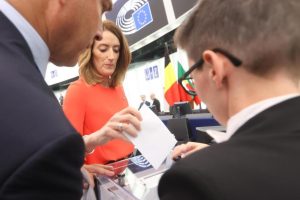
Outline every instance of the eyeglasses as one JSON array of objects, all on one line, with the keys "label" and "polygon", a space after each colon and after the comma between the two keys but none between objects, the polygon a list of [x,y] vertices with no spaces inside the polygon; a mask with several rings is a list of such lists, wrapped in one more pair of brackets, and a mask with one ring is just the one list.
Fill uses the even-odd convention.
[{"label": "eyeglasses", "polygon": [[[182,86],[187,93],[193,96],[196,96],[195,88],[194,86],[194,82],[193,78],[190,77],[191,72],[195,69],[197,68],[201,68],[204,63],[204,61],[202,57],[193,65],[192,65],[188,71],[184,73],[184,74],[179,80],[180,85]],[[241,66],[242,62],[242,61],[231,54],[225,50],[218,48],[214,48],[216,49],[211,50],[217,53],[220,53],[227,57],[232,63],[235,67],[237,67]]]}]

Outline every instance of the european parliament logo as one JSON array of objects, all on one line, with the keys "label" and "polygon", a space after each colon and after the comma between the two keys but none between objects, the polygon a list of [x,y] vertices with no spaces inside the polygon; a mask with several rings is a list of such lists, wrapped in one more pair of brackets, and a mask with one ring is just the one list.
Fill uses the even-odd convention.
[{"label": "european parliament logo", "polygon": [[132,16],[134,20],[136,29],[138,31],[152,22],[153,22],[152,12],[151,14],[151,12],[149,3],[148,2],[145,4],[140,8],[133,13]]},{"label": "european parliament logo", "polygon": [[153,18],[150,6],[148,0],[128,0],[120,9],[117,16],[116,20],[116,24],[121,28],[122,32],[126,35],[130,35],[135,33],[142,29],[146,26],[153,22]]},{"label": "european parliament logo", "polygon": [[152,166],[142,155],[138,155],[140,156],[137,156],[130,158],[130,161],[128,165],[128,168],[134,173],[140,172],[153,167]]}]

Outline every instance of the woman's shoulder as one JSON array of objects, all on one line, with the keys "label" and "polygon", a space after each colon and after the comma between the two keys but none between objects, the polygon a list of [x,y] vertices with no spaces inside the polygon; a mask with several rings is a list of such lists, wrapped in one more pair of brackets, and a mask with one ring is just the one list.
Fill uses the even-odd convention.
[{"label": "woman's shoulder", "polygon": [[86,90],[92,87],[92,85],[87,84],[85,80],[82,78],[80,78],[70,84],[68,89],[71,88],[79,90],[81,89]]},{"label": "woman's shoulder", "polygon": [[124,85],[120,84],[115,87],[117,91],[118,90],[124,90],[123,86]]},{"label": "woman's shoulder", "polygon": [[79,79],[75,81],[70,84],[67,90],[67,93],[73,94],[73,96],[78,96],[87,95],[91,90],[93,86],[92,85],[88,85],[84,80],[85,79],[80,78]]}]

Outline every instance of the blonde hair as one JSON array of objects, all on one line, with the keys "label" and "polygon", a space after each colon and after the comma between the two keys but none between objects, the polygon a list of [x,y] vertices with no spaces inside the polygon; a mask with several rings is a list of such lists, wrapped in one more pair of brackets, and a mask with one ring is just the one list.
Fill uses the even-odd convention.
[{"label": "blonde hair", "polygon": [[[108,31],[114,34],[118,39],[120,43],[120,51],[119,56],[114,73],[112,74],[110,84],[109,82],[109,87],[115,87],[121,84],[125,78],[125,74],[131,61],[131,55],[128,44],[127,40],[123,34],[119,27],[112,22],[108,20],[103,22],[103,31]],[[81,77],[85,80],[87,84],[92,85],[100,83],[100,84],[104,82],[104,77],[98,73],[94,66],[93,61],[93,56],[92,51],[97,37],[95,37],[91,46],[84,52],[80,55],[79,60],[79,73]]]}]

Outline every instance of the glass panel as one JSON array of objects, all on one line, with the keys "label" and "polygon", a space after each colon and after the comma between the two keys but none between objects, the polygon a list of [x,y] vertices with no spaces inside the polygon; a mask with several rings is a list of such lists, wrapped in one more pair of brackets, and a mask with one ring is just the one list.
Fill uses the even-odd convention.
[{"label": "glass panel", "polygon": [[158,199],[157,192],[157,186],[160,178],[165,171],[169,168],[170,164],[166,160],[158,170],[154,169],[148,161],[141,155],[126,159],[109,164],[111,166],[113,166],[114,170],[117,175],[113,178],[105,177],[101,176],[97,177],[101,185],[100,184],[101,197],[106,193],[111,193],[117,197],[114,199],[124,199],[125,196],[127,200],[128,199],[152,199],[154,200]]}]

